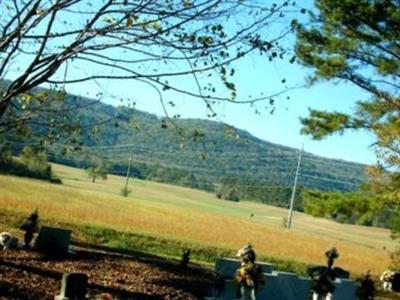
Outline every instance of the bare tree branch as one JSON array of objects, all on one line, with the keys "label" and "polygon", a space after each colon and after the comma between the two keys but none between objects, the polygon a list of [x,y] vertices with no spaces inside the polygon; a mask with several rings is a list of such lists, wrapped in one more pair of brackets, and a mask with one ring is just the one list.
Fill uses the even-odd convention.
[{"label": "bare tree branch", "polygon": [[[269,96],[243,101],[235,101],[231,98],[202,93],[202,86],[207,84],[207,80],[199,75],[214,71],[218,72],[257,51],[262,55],[269,55],[273,52],[285,52],[278,43],[290,33],[291,28],[279,33],[268,31],[270,22],[282,17],[282,12],[289,11],[287,2],[283,1],[278,5],[256,0],[220,0],[182,1],[144,0],[138,1],[116,0],[104,0],[93,2],[78,0],[31,1],[13,0],[13,8],[8,8],[0,1],[0,9],[8,9],[10,13],[0,16],[1,35],[0,44],[0,80],[6,79],[5,72],[13,65],[19,67],[19,73],[14,72],[0,95],[0,126],[7,124],[19,124],[17,120],[9,120],[11,113],[7,118],[7,110],[13,106],[16,111],[19,106],[15,104],[21,96],[43,83],[60,84],[64,87],[69,84],[100,79],[133,79],[140,82],[145,82],[162,93],[167,89],[202,99],[209,108],[211,100],[251,103],[268,99],[286,91],[280,91]],[[33,110],[24,112],[20,107],[19,113],[12,114],[12,118],[21,118],[21,122],[28,122],[42,113],[54,111],[49,102],[25,106]],[[60,67],[67,63],[72,66],[77,65],[85,65],[89,72],[83,76],[74,72],[65,72],[62,77]],[[179,81],[166,83],[160,80],[179,78],[190,75],[197,92],[193,92],[190,88],[180,86]],[[232,84],[224,79],[227,90],[234,89]]]}]

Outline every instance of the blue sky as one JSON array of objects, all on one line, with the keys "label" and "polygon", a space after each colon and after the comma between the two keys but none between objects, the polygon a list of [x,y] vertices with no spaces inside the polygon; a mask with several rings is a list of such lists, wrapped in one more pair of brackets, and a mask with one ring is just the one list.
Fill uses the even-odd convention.
[{"label": "blue sky", "polygon": [[[267,141],[292,147],[299,148],[304,144],[304,150],[324,157],[335,158],[369,164],[376,163],[376,157],[371,146],[375,140],[371,133],[359,131],[355,132],[349,131],[342,135],[333,135],[321,141],[314,141],[309,137],[300,134],[300,117],[307,117],[309,108],[352,113],[358,100],[366,99],[370,96],[357,87],[341,82],[335,84],[331,82],[324,82],[311,87],[293,90],[280,97],[275,97],[275,108],[274,113],[270,114],[271,107],[263,103],[259,103],[252,107],[248,105],[223,103],[214,105],[214,109],[218,114],[217,119],[239,128],[246,130],[257,137]],[[290,64],[287,59],[270,62],[264,57],[254,55],[239,63],[236,67],[235,81],[239,100],[248,100],[250,95],[257,96],[273,94],[287,87],[303,85],[310,70],[297,64]],[[116,98],[130,99],[136,103],[136,108],[142,110],[164,116],[164,112],[159,100],[158,94],[147,86],[131,82],[109,81],[103,81],[96,83],[86,83],[82,85],[78,85],[77,90],[84,91],[94,96],[99,90],[98,84],[101,84],[105,93],[104,99],[107,103],[116,104],[120,103]],[[196,99],[170,92],[165,92],[164,97],[164,102],[174,101],[175,107],[165,105],[170,115],[179,114],[183,118],[207,118],[208,112],[202,100]],[[287,23],[277,23],[272,25],[273,31],[272,35],[282,30]],[[312,8],[313,1],[309,0],[297,1],[300,7]],[[196,89],[193,78],[189,76],[180,80]],[[286,41],[287,48],[294,42],[294,37],[290,36]],[[304,15],[298,14],[297,17],[304,19]],[[254,110],[258,110],[262,114],[256,114]],[[287,80],[283,84],[282,79]],[[222,91],[220,96],[225,95]]]},{"label": "blue sky", "polygon": [[[310,87],[295,89],[280,97],[275,97],[275,108],[274,113],[270,114],[271,107],[264,102],[251,107],[247,104],[220,103],[213,106],[218,115],[216,119],[248,131],[255,136],[267,141],[300,149],[303,143],[305,151],[321,156],[346,160],[368,164],[372,164],[376,162],[374,151],[370,146],[374,141],[373,134],[363,131],[347,132],[342,135],[333,135],[321,141],[313,141],[310,137],[300,134],[301,125],[300,118],[308,116],[308,109],[311,108],[350,113],[354,110],[357,100],[368,99],[369,95],[358,88],[344,82],[323,82]],[[298,86],[304,84],[306,76],[311,71],[297,64],[291,64],[286,61],[277,61],[273,63],[264,63],[258,56],[239,64],[235,80],[238,90],[239,99],[249,99],[248,95],[272,94],[281,90],[286,86]],[[164,112],[159,100],[158,94],[147,86],[131,82],[113,81],[109,80],[71,86],[67,89],[73,93],[79,92],[84,96],[93,96],[100,91],[104,93],[103,100],[108,104],[121,105],[117,98],[129,99],[136,103],[135,108],[164,116]],[[182,118],[200,118],[207,119],[207,109],[201,100],[188,97],[167,91],[164,95],[164,102],[174,101],[175,107],[166,105],[169,115],[180,114]],[[192,78],[183,78],[187,84],[193,84]],[[285,85],[280,81],[286,79]],[[261,114],[255,113],[256,108]]]},{"label": "blue sky", "polygon": [[[373,150],[370,146],[375,140],[369,132],[348,132],[341,136],[331,136],[322,141],[312,141],[310,137],[300,134],[301,125],[299,119],[307,116],[309,107],[331,111],[335,110],[349,113],[353,111],[357,100],[365,99],[370,97],[359,89],[343,82],[334,83],[321,83],[311,87],[293,90],[280,97],[274,97],[275,103],[274,113],[270,114],[271,107],[265,103],[258,103],[253,107],[241,104],[218,103],[214,105],[218,120],[248,131],[257,137],[267,141],[292,147],[300,148],[303,143],[306,151],[322,156],[369,164],[373,164],[376,160]],[[303,85],[310,70],[296,64],[291,64],[286,60],[275,60],[271,63],[264,57],[254,55],[235,66],[236,72],[234,79],[239,100],[250,100],[249,95],[257,96],[273,94],[287,87]],[[164,112],[157,93],[147,85],[138,82],[113,80],[103,80],[96,82],[88,82],[67,86],[67,91],[74,94],[94,97],[100,92],[104,93],[102,100],[109,104],[120,105],[119,98],[127,99],[131,102],[135,102],[137,109],[163,116]],[[164,93],[164,102],[174,101],[175,107],[167,105],[169,115],[180,114],[182,118],[207,118],[207,112],[204,102],[199,99],[192,98],[168,91]],[[68,68],[69,75],[77,74],[81,75],[87,72],[96,73],[92,65],[72,64]],[[193,77],[189,76],[176,79],[179,84],[196,88]],[[273,30],[266,33],[273,35],[282,30],[283,26],[288,24],[277,23],[272,25]],[[297,4],[310,8],[314,2],[310,0],[302,0]],[[220,89],[221,84],[217,82],[217,96],[227,95]],[[63,76],[65,68],[65,64],[58,73],[59,78]],[[291,36],[286,43],[287,47],[294,40]],[[75,26],[83,21],[78,19],[73,22]],[[11,70],[10,77],[14,77],[17,73]],[[219,82],[217,77],[212,77],[212,81]],[[22,63],[25,59],[21,58],[18,64]],[[150,69],[154,66],[145,65]],[[261,113],[256,115],[255,110]]]}]

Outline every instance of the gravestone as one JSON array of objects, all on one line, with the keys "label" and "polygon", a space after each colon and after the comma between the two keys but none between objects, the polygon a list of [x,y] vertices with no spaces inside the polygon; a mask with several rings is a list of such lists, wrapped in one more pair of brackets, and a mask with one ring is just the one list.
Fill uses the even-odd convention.
[{"label": "gravestone", "polygon": [[220,300],[232,300],[237,298],[237,293],[239,288],[238,284],[235,280],[231,279],[226,279],[228,280],[225,280],[223,289],[221,290],[219,295],[217,299]]},{"label": "gravestone", "polygon": [[352,280],[348,279],[335,279],[334,284],[335,288],[333,294],[333,299],[348,300],[356,300],[357,298],[356,294],[357,288],[357,286]]},{"label": "gravestone", "polygon": [[[299,276],[293,273],[273,271],[271,264],[260,262],[255,263],[260,265],[263,271],[263,279],[264,283],[256,293],[256,300],[309,300],[312,292],[311,289],[312,279]],[[239,285],[232,279],[240,265],[240,261],[236,259],[225,258],[221,258],[216,260],[215,271],[220,278],[225,278],[223,281],[223,287],[219,293],[210,298],[205,299],[232,300],[236,299]],[[356,300],[356,293],[357,285],[351,280],[344,277],[348,277],[348,271],[338,268],[337,275],[343,278],[337,278],[334,283],[335,289],[333,299],[344,300]],[[325,266],[314,266],[309,269],[310,271],[321,267],[326,268]],[[398,279],[400,284],[400,273],[398,273]]]},{"label": "gravestone", "polygon": [[[324,272],[327,268],[327,266],[321,265],[312,265],[308,267],[307,268],[306,272],[310,277],[314,277],[315,274],[318,273]],[[334,267],[332,272],[333,272],[335,278],[349,279],[350,277],[350,272],[346,270],[339,267]]]},{"label": "gravestone", "polygon": [[64,255],[68,254],[69,247],[71,236],[71,230],[64,229],[52,227],[42,226],[35,242],[35,249],[39,251],[47,254],[56,255]]},{"label": "gravestone", "polygon": [[12,237],[9,245],[9,249],[18,249],[19,242],[18,244],[18,238],[14,237]]},{"label": "gravestone", "polygon": [[287,272],[275,272],[275,271],[270,274],[263,274],[264,278],[264,284],[258,292],[256,296],[257,299],[264,300],[308,300],[310,296],[311,284],[311,280],[307,278],[297,276],[296,274]]},{"label": "gravestone", "polygon": [[[218,258],[216,261],[215,267],[215,271],[219,277],[226,278],[232,278],[234,277],[237,270],[239,269],[240,265],[240,260],[238,259],[224,258]],[[256,265],[260,266],[262,271],[262,273],[272,273],[273,269],[273,268],[272,264],[267,263],[258,261],[255,261]]]},{"label": "gravestone", "polygon": [[282,272],[278,272],[278,279],[280,286],[284,293],[286,299],[307,300],[309,299],[311,287],[311,280],[307,278],[303,277],[299,277],[298,275],[292,273]]},{"label": "gravestone", "polygon": [[226,278],[233,278],[237,269],[240,267],[240,261],[237,259],[223,258],[219,258],[216,260],[215,267],[215,271],[219,277]]},{"label": "gravestone", "polygon": [[399,272],[395,272],[392,283],[392,290],[396,292],[400,292],[400,274]]},{"label": "gravestone", "polygon": [[339,267],[334,267],[333,270],[334,273],[336,278],[345,279],[349,279],[350,277],[350,272],[346,270]]},{"label": "gravestone", "polygon": [[269,300],[281,299],[285,299],[280,297],[284,295],[282,295],[278,281],[278,276],[276,272],[272,272],[271,274],[263,274],[263,280],[264,282],[260,289],[256,294],[256,299],[271,299]]},{"label": "gravestone", "polygon": [[87,290],[88,276],[83,273],[63,273],[60,295],[55,296],[53,300],[84,300],[88,298],[86,298]]}]

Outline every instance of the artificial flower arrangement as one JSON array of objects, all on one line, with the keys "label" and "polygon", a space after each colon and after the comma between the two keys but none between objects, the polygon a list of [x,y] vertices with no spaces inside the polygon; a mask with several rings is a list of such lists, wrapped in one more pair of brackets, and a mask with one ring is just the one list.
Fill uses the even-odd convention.
[{"label": "artificial flower arrangement", "polygon": [[[251,244],[248,244],[240,249],[236,255],[241,258],[241,263],[239,268],[236,273],[235,280],[240,284],[241,288],[242,299],[250,299],[255,299],[255,292],[260,286],[263,282],[262,277],[262,271],[260,267],[255,263],[256,255],[254,250]],[[247,298],[245,295],[248,295]]]}]

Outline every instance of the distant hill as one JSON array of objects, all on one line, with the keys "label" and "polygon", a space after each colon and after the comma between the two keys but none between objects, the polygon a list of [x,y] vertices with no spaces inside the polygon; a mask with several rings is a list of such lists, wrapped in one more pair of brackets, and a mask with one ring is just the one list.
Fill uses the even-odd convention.
[{"label": "distant hill", "polygon": [[[299,153],[297,149],[271,143],[257,138],[245,131],[215,121],[195,119],[174,119],[172,123],[168,120],[151,114],[122,106],[116,107],[89,99],[70,96],[68,105],[78,104],[82,107],[74,112],[74,117],[79,118],[83,129],[75,137],[79,151],[65,152],[62,137],[47,149],[50,160],[80,167],[86,167],[101,159],[113,173],[125,174],[129,160],[132,159],[132,176],[208,190],[217,190],[227,186],[231,187],[230,192],[245,195],[239,198],[263,198],[277,190],[284,191],[284,198],[289,197],[294,178]],[[298,186],[312,189],[350,191],[355,190],[365,180],[364,173],[365,165],[317,156],[306,152],[302,159]],[[14,144],[15,149],[37,142],[38,138],[29,140],[24,140]],[[36,127],[36,135],[46,134],[52,129]],[[99,123],[112,119],[94,128],[85,128],[87,124]],[[17,136],[7,136],[11,140],[18,140]]]}]

